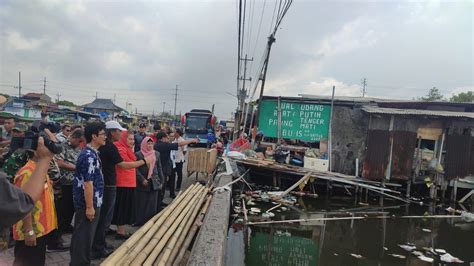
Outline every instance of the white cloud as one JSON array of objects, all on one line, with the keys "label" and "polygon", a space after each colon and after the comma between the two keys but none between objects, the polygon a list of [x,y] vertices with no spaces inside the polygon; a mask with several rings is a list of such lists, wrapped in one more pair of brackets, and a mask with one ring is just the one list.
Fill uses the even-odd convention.
[{"label": "white cloud", "polygon": [[343,25],[339,31],[329,35],[323,39],[313,52],[317,56],[329,57],[351,52],[352,51],[360,48],[371,47],[377,43],[379,36],[372,27],[375,22],[376,21],[368,19],[358,18]]},{"label": "white cloud", "polygon": [[133,17],[127,17],[124,19],[124,23],[135,32],[137,33],[141,33],[145,31],[145,29],[142,23],[135,18]]},{"label": "white cloud", "polygon": [[127,67],[130,63],[131,59],[129,55],[125,52],[123,51],[114,51],[107,53],[105,56],[104,66],[107,70],[111,71],[121,69]]},{"label": "white cloud", "polygon": [[348,84],[330,77],[324,77],[317,80],[313,81],[306,82],[298,86],[293,86],[293,80],[288,83],[280,82],[272,83],[268,86],[266,91],[268,95],[283,96],[294,96],[300,94],[307,94],[325,96],[330,96],[332,93],[332,87],[335,86],[336,88],[335,92],[337,96],[361,96],[361,86],[357,84]]},{"label": "white cloud", "polygon": [[43,41],[39,39],[29,38],[29,39],[22,36],[20,32],[14,31],[12,31],[7,33],[7,47],[12,50],[27,50],[32,51],[38,49],[41,45]]}]

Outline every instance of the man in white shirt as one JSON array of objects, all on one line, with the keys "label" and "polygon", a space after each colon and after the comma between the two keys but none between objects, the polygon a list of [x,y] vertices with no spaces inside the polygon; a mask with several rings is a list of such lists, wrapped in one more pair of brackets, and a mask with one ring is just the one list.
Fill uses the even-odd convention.
[{"label": "man in white shirt", "polygon": [[[175,159],[174,163],[175,163],[172,174],[172,178],[170,178],[170,181],[174,184],[169,184],[173,186],[176,185],[176,191],[182,190],[181,189],[182,180],[183,172],[183,165],[185,161],[185,157],[187,150],[187,145],[183,145],[185,146],[179,146],[178,150],[176,151],[175,152]],[[175,143],[179,143],[186,140],[182,137],[183,135],[183,131],[179,128],[178,127],[175,131],[174,136],[175,138],[173,142]],[[174,181],[176,177],[177,174],[177,178],[176,183],[175,185],[173,181]]]}]

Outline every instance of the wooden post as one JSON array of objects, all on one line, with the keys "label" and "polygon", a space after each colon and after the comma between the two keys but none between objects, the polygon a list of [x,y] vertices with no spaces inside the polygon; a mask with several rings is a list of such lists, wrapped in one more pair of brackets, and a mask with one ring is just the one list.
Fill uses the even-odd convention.
[{"label": "wooden post", "polygon": [[329,168],[329,172],[332,172],[333,170],[333,162],[332,149],[333,151],[332,142],[332,127],[333,121],[334,105],[335,87],[334,85],[332,89],[331,108],[329,125],[328,144],[328,150]]}]

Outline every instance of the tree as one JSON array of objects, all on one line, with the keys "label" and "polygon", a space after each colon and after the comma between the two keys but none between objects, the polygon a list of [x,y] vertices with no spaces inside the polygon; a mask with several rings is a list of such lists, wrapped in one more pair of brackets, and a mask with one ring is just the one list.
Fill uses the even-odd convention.
[{"label": "tree", "polygon": [[75,107],[76,105],[72,102],[66,100],[63,100],[55,102],[59,105],[67,106],[71,107]]},{"label": "tree", "polygon": [[440,92],[436,87],[433,87],[433,88],[429,90],[428,94],[424,97],[419,98],[423,101],[439,101],[443,100],[444,97],[443,96]]},{"label": "tree", "polygon": [[469,91],[467,92],[462,92],[456,95],[454,95],[449,99],[451,103],[452,102],[474,102],[474,91]]}]

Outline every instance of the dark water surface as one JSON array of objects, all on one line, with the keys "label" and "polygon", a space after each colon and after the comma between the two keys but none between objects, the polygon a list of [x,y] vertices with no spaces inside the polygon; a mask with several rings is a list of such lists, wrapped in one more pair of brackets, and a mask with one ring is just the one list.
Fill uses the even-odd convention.
[{"label": "dark water surface", "polygon": [[[361,204],[353,198],[317,198],[297,197],[297,203],[294,209],[279,212],[275,210],[276,216],[271,220],[305,219],[331,217],[365,216],[369,217],[382,216],[390,216],[390,218],[382,219],[369,218],[358,220],[324,221],[314,221],[295,223],[252,225],[246,231],[244,227],[234,225],[231,229],[230,248],[234,248],[236,253],[239,245],[245,250],[245,258],[240,259],[246,265],[356,265],[443,265],[447,263],[439,261],[439,256],[428,253],[426,249],[443,249],[451,255],[465,261],[464,266],[474,262],[474,222],[469,223],[457,218],[430,219],[424,218],[401,218],[401,216],[425,215],[430,214],[445,214],[444,208],[415,205],[399,205],[397,201],[385,200],[382,208],[378,199],[369,202],[368,206]],[[434,258],[434,262],[430,263],[422,261],[416,256],[398,246],[408,243],[414,245],[418,251],[429,257]],[[257,202],[257,206],[250,206],[261,208],[263,212],[276,205],[269,202]],[[261,215],[249,216],[251,220],[260,219]],[[390,254],[400,255],[405,257],[395,257]]]}]

